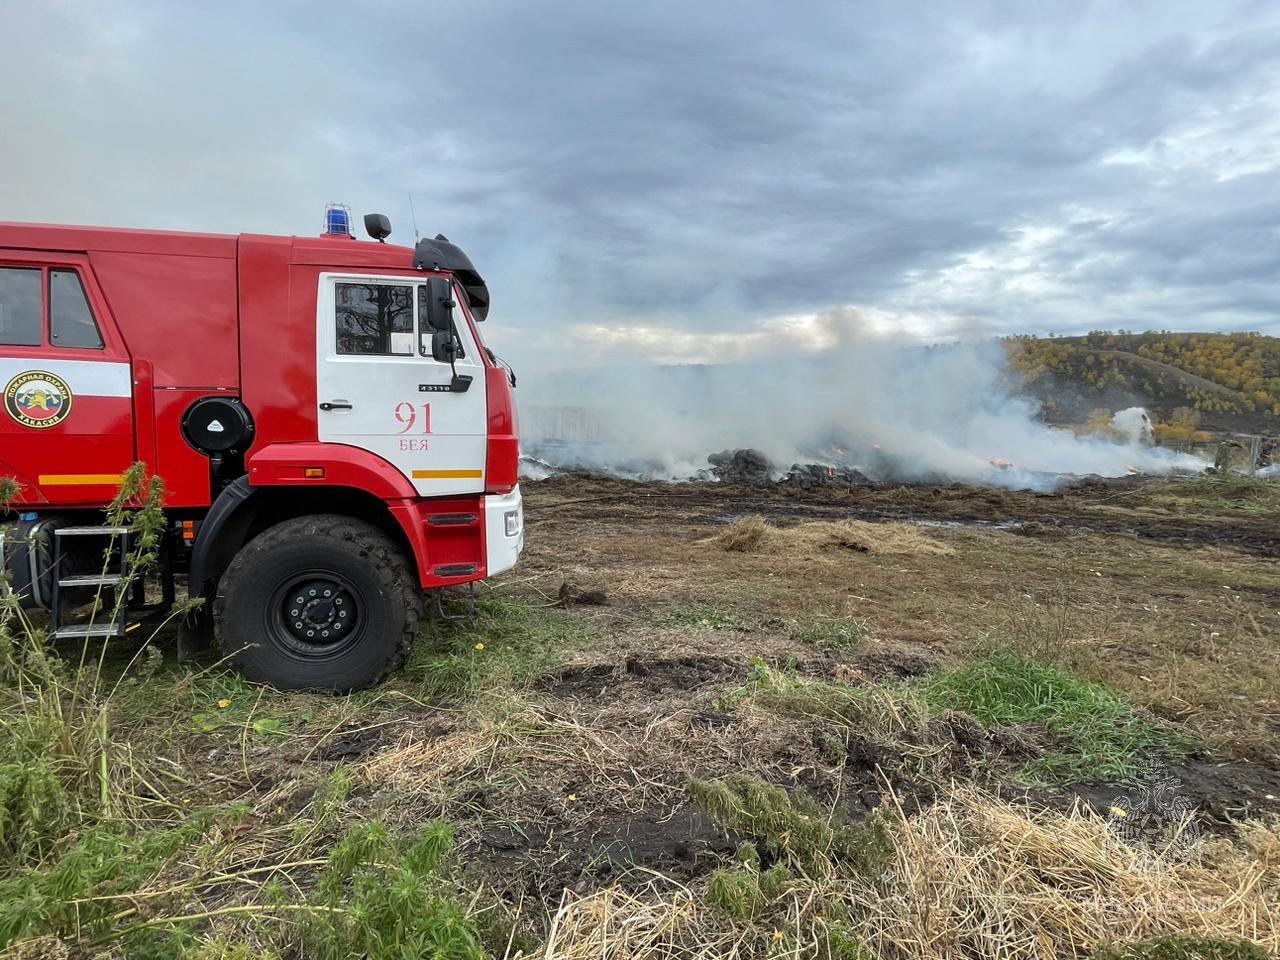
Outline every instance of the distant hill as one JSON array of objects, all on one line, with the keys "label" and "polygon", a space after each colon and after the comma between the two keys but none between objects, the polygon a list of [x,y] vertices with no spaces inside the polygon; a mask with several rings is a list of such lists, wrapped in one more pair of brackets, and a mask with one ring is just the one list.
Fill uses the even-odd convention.
[{"label": "distant hill", "polygon": [[1207,431],[1280,434],[1280,338],[1253,333],[1226,334],[1153,332],[1141,333],[1097,331],[1081,337],[1014,337],[1005,341],[1012,367],[1022,377],[1024,390],[1042,402],[1047,420],[1059,423],[1084,423],[1096,410],[1135,405],[1146,406],[1157,422],[1190,424]]}]

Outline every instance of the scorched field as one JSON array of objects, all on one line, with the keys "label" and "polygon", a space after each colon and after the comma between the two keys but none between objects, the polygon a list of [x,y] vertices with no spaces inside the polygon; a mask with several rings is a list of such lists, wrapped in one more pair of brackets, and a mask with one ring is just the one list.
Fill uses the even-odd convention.
[{"label": "scorched field", "polygon": [[708,484],[647,484],[569,475],[526,485],[527,549],[519,567],[480,590],[474,621],[432,620],[405,670],[379,688],[350,696],[288,695],[244,683],[210,652],[194,665],[174,664],[161,637],[46,653],[32,641],[40,626],[8,604],[0,625],[4,688],[0,758],[0,941],[12,957],[347,958],[351,957],[756,958],[1265,957],[1280,946],[1280,486],[1231,478],[1095,482],[1044,495],[967,487],[907,486],[789,491]]}]

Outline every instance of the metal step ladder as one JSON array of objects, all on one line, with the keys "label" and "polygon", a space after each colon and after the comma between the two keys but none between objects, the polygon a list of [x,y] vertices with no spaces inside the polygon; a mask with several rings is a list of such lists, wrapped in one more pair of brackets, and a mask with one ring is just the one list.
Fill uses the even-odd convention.
[{"label": "metal step ladder", "polygon": [[[129,558],[130,528],[118,526],[68,526],[54,529],[50,606],[50,623],[54,640],[121,637],[130,629],[127,612],[129,604],[120,602],[119,591],[127,576]],[[64,541],[68,537],[104,539],[104,558],[114,539],[119,563],[118,572],[86,574],[63,576]],[[63,624],[63,588],[91,587],[110,592],[110,603],[104,595],[95,616],[94,622],[87,624]],[[140,602],[143,584],[140,578],[133,583],[134,600]],[[115,613],[119,620],[99,622],[96,617],[104,615],[109,618]]]}]

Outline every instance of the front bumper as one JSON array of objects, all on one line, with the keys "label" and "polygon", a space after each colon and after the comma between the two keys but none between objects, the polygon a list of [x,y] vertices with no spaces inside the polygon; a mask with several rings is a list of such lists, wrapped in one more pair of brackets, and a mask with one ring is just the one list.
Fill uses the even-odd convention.
[{"label": "front bumper", "polygon": [[524,523],[521,490],[517,486],[507,495],[485,495],[484,507],[487,567],[487,575],[491,576],[509,569],[514,566],[524,546]]}]

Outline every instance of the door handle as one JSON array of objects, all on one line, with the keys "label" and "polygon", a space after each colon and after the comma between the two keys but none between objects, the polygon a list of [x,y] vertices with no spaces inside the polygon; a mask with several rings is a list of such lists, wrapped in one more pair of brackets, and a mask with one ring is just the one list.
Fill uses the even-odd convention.
[{"label": "door handle", "polygon": [[348,410],[353,409],[353,405],[346,401],[336,401],[320,402],[319,409],[323,411],[342,410]]}]

